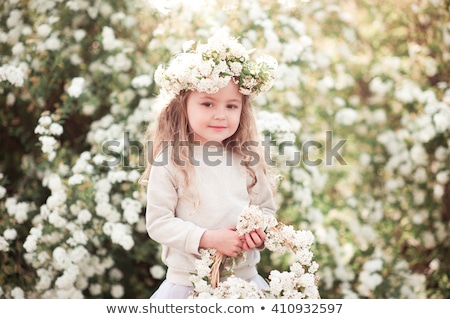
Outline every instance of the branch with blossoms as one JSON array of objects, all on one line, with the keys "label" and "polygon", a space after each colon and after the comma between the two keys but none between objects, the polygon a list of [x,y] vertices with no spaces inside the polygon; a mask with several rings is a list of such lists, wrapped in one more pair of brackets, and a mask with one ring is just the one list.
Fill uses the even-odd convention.
[{"label": "branch with blossoms", "polygon": [[[269,289],[265,290],[261,289],[254,283],[235,276],[232,270],[236,260],[226,256],[214,249],[204,249],[200,251],[202,257],[195,262],[196,272],[190,277],[194,287],[191,297],[196,299],[207,298],[234,299],[262,299],[266,298],[285,299],[320,299],[318,288],[319,277],[315,274],[320,266],[313,260],[311,249],[315,236],[308,230],[295,230],[292,226],[281,223],[275,217],[263,214],[258,206],[250,205],[239,215],[236,230],[241,235],[248,233],[255,229],[261,228],[266,232],[265,248],[277,253],[293,253],[295,257],[289,271],[281,272],[273,269],[268,276]],[[245,258],[245,254],[237,258]]]}]

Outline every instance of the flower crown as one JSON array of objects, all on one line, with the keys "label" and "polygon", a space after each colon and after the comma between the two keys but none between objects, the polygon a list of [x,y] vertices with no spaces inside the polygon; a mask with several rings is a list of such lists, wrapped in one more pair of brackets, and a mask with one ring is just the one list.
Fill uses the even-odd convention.
[{"label": "flower crown", "polygon": [[226,31],[220,30],[209,38],[206,44],[197,43],[196,48],[193,48],[195,41],[188,41],[183,46],[183,52],[175,55],[168,66],[160,65],[155,72],[155,82],[161,86],[163,94],[174,97],[184,90],[203,92],[210,94],[216,93],[220,89],[224,87],[232,80],[239,85],[239,92],[245,95],[255,95],[267,91],[272,87],[274,80],[274,75],[278,65],[276,59],[269,55],[262,55],[254,60],[250,60],[250,54],[255,50],[247,50],[238,42],[236,38],[230,37]]}]

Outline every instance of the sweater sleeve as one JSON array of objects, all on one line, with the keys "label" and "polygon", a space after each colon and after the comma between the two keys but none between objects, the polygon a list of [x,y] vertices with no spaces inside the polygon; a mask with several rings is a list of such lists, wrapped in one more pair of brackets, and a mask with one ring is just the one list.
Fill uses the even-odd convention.
[{"label": "sweater sleeve", "polygon": [[147,190],[146,227],[149,236],[158,243],[194,254],[198,254],[200,239],[206,229],[200,227],[191,222],[182,219],[176,216],[176,209],[178,201],[177,185],[173,175],[166,166],[153,166],[149,176]]}]

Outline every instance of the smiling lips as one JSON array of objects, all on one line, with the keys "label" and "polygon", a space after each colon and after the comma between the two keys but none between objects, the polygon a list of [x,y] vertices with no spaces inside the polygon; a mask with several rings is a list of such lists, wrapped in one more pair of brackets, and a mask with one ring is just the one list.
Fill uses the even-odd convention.
[{"label": "smiling lips", "polygon": [[226,129],[226,126],[210,126],[208,127],[217,131],[220,131]]}]

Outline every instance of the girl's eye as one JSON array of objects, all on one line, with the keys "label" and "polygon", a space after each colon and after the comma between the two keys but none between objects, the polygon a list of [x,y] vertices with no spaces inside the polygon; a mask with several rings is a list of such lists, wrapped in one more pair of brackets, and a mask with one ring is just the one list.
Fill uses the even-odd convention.
[{"label": "girl's eye", "polygon": [[238,106],[234,104],[231,104],[226,107],[233,109],[239,108],[238,107]]},{"label": "girl's eye", "polygon": [[207,107],[211,107],[214,105],[212,103],[206,102],[202,104]]}]

